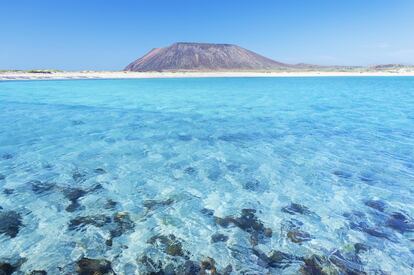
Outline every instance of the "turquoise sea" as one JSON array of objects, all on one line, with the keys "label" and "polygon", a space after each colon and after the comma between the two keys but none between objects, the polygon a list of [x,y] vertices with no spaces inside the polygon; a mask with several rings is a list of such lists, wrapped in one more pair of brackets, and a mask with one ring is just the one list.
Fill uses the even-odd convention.
[{"label": "turquoise sea", "polygon": [[87,274],[249,274],[414,274],[414,77],[293,77],[289,78],[215,78],[108,80],[14,81],[0,83],[0,274]]}]

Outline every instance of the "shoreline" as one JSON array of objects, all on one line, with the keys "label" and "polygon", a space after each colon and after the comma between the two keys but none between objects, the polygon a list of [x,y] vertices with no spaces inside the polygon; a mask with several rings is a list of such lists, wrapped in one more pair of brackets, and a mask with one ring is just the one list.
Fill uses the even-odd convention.
[{"label": "shoreline", "polygon": [[33,73],[28,72],[0,72],[0,81],[15,80],[54,80],[77,79],[140,79],[163,78],[197,78],[220,77],[344,77],[349,76],[353,77],[362,76],[414,76],[414,71],[364,71],[346,72],[334,71],[330,72],[322,71],[274,72],[191,72],[135,72],[113,71],[90,71],[68,72]]}]

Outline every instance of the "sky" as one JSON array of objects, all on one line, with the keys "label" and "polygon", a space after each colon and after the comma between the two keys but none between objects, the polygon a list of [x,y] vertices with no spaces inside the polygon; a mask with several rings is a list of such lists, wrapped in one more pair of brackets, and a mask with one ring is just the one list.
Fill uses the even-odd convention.
[{"label": "sky", "polygon": [[0,0],[0,69],[51,69],[74,70],[121,70],[127,65],[153,48],[167,46],[175,42],[200,42],[236,44],[278,61],[289,63],[305,63],[327,65],[368,65],[393,63],[414,64],[414,0],[249,0],[67,0]]}]

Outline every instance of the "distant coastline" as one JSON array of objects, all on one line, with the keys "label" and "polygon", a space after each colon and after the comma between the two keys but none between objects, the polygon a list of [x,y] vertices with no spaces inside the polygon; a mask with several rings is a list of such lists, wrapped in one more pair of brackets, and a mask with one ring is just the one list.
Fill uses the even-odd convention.
[{"label": "distant coastline", "polygon": [[381,71],[367,70],[337,71],[319,71],[315,70],[303,71],[217,71],[195,72],[188,71],[166,72],[136,72],[114,71],[0,71],[0,81],[13,80],[40,80],[79,79],[135,79],[158,78],[191,78],[214,77],[324,77],[347,76],[414,76],[414,67],[413,69],[395,70],[385,70]]}]

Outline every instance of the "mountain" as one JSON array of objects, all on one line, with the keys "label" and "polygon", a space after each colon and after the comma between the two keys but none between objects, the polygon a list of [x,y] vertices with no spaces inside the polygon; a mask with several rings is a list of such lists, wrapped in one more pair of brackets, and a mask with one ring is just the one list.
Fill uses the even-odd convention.
[{"label": "mountain", "polygon": [[228,44],[194,43],[175,43],[170,46],[162,48],[155,48],[142,57],[129,64],[124,70],[127,71],[227,71],[260,70],[269,70],[290,68],[292,65],[281,63],[265,57],[236,45]]}]

